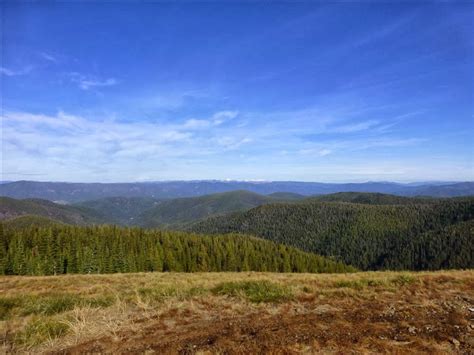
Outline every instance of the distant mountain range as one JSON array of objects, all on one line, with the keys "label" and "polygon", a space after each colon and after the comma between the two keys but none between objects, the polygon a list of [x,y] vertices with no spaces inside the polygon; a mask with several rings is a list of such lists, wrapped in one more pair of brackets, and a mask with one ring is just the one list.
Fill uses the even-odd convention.
[{"label": "distant mountain range", "polygon": [[222,216],[228,221],[234,212],[244,212],[263,205],[294,204],[307,204],[327,202],[333,202],[378,205],[414,205],[433,204],[444,200],[431,197],[409,197],[377,193],[349,192],[312,196],[306,196],[293,193],[274,193],[267,195],[263,195],[244,190],[239,190],[202,196],[171,199],[156,199],[148,197],[109,197],[70,204],[56,203],[43,199],[24,199],[20,200],[7,197],[0,197],[0,220],[10,220],[20,217],[19,223],[27,225],[31,222],[40,222],[30,216],[46,218],[56,222],[79,225],[102,224],[113,224],[127,226],[137,226],[149,228],[184,229],[193,223],[207,220],[208,218]]},{"label": "distant mountain range", "polygon": [[305,198],[304,196],[284,193],[280,194],[262,195],[247,191],[232,191],[228,192],[195,197],[162,200],[145,197],[110,197],[65,205],[42,199],[27,199],[19,200],[7,197],[0,197],[0,220],[9,220],[20,218],[19,222],[27,225],[31,222],[38,222],[37,218],[32,220],[31,216],[47,218],[53,221],[69,224],[83,225],[92,224],[113,224],[145,227],[150,228],[165,228],[174,229],[184,227],[186,224],[210,217],[221,215],[232,212],[243,211],[268,203],[289,202]]},{"label": "distant mountain range", "polygon": [[256,193],[243,190],[234,191],[214,194],[196,197],[182,198],[166,200],[149,209],[139,216],[135,222],[137,224],[144,227],[163,227],[176,228],[191,222],[213,216],[226,214],[231,212],[244,211],[262,205],[272,203],[295,200],[295,195],[283,194],[260,195]]},{"label": "distant mountain range", "polygon": [[70,203],[113,197],[145,197],[157,199],[165,199],[185,197],[193,197],[217,193],[239,190],[245,190],[265,195],[276,193],[289,193],[307,196],[329,194],[340,192],[372,192],[406,196],[418,196],[449,197],[474,195],[474,182],[443,183],[439,182],[427,183],[421,185],[415,184],[405,184],[385,182],[347,183],[342,184],[330,183],[282,181],[273,182],[223,181],[178,181],[139,183],[77,183],[19,181],[0,184],[0,196],[6,196],[19,199],[32,198],[37,198]]},{"label": "distant mountain range", "polygon": [[65,205],[42,199],[29,199],[19,200],[6,197],[0,197],[0,218],[3,228],[10,230],[23,230],[33,227],[52,227],[58,224],[89,225],[94,224],[115,224],[201,233],[205,235],[235,233],[254,236],[295,247],[305,251],[330,257],[361,269],[410,269],[419,270],[449,268],[474,268],[474,197],[437,198],[429,197],[409,197],[376,193],[347,192],[307,197],[293,193],[276,193],[265,195],[240,190],[195,197],[162,200],[146,197],[120,197],[106,198]]}]

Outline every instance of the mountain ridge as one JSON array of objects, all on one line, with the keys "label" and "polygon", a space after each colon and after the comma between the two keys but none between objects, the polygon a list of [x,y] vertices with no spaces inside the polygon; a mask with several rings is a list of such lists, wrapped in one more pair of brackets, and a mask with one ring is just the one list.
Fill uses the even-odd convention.
[{"label": "mountain ridge", "polygon": [[341,192],[372,192],[385,193],[404,196],[412,196],[423,195],[435,197],[449,197],[474,195],[474,182],[470,181],[443,185],[436,184],[411,186],[413,185],[389,182],[337,183],[301,182],[284,181],[260,182],[200,180],[201,181],[177,181],[130,183],[81,183],[22,181],[0,184],[0,195],[19,199],[32,198],[39,198],[54,201],[66,201],[70,203],[74,203],[109,197],[149,197],[157,199],[164,199],[186,197],[193,197],[237,190],[246,190],[260,194],[267,195],[278,192],[294,193],[306,196],[327,194]]}]

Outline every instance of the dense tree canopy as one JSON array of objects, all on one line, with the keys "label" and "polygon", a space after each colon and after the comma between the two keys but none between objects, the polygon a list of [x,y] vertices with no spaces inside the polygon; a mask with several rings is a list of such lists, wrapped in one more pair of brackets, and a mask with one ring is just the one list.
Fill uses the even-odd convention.
[{"label": "dense tree canopy", "polygon": [[84,227],[61,225],[42,227],[27,226],[23,228],[6,227],[0,224],[0,274],[29,275],[46,275],[72,273],[109,273],[120,272],[165,271],[193,272],[200,271],[260,271],[283,272],[347,272],[355,269],[338,262],[290,247],[251,237],[239,235],[213,236],[201,236],[180,232],[167,232],[155,230],[145,230],[138,228],[121,228],[113,226],[98,226]]},{"label": "dense tree canopy", "polygon": [[192,225],[189,229],[195,232],[206,233],[232,233],[239,232],[253,235],[337,259],[362,269],[410,269],[414,270],[448,268],[474,268],[474,235],[473,230],[474,198],[437,200],[430,203],[382,205],[360,204],[340,202],[305,202],[289,204],[275,204],[262,206],[249,211],[226,216],[212,218]]}]

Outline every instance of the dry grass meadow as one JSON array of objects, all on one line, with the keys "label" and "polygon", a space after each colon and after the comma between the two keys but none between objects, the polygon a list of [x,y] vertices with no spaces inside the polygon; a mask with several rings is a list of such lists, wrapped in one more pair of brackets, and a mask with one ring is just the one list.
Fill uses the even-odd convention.
[{"label": "dry grass meadow", "polygon": [[365,272],[349,274],[206,273],[154,273],[36,277],[0,277],[0,353],[42,353],[59,354],[92,353],[155,353],[159,354],[192,353],[206,354],[223,353],[247,354],[252,353],[322,353],[326,354],[373,353],[396,353],[465,354],[474,353],[474,271],[442,271],[421,273],[393,272]]}]

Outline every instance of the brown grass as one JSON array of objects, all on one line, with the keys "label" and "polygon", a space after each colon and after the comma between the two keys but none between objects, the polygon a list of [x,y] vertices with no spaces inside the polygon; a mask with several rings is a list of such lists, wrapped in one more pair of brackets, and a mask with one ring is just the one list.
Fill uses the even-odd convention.
[{"label": "brown grass", "polygon": [[370,272],[348,274],[201,273],[190,274],[174,273],[153,273],[98,275],[76,275],[45,277],[0,277],[0,340],[0,353],[44,352],[49,353],[252,353],[260,352],[269,353],[474,353],[474,271],[441,271],[420,273]]}]

